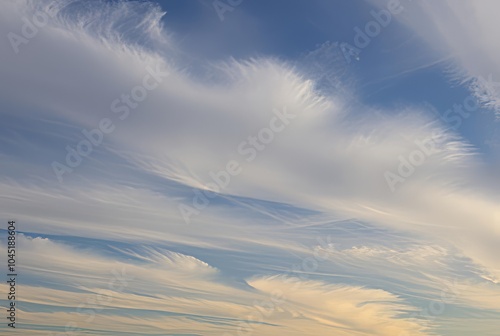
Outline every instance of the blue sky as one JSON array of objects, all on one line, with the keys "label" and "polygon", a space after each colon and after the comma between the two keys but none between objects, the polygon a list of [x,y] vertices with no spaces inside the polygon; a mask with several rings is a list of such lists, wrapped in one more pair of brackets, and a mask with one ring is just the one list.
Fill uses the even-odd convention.
[{"label": "blue sky", "polygon": [[[379,335],[383,336],[464,335],[498,335],[500,317],[499,210],[500,109],[500,51],[496,42],[498,4],[493,1],[413,1],[409,0],[325,1],[48,1],[9,1],[0,4],[0,84],[0,192],[3,221],[16,220],[18,233],[18,319],[16,331],[2,323],[1,332],[29,335]],[[5,242],[8,233],[3,227],[0,234]]]}]

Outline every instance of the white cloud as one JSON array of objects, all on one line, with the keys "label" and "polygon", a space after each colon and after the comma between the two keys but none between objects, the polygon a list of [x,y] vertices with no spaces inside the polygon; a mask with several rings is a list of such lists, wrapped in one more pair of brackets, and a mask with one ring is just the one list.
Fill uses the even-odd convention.
[{"label": "white cloud", "polygon": [[[4,173],[16,181],[2,181],[2,210],[10,216],[18,218],[28,232],[68,235],[126,241],[148,241],[255,253],[264,248],[270,251],[302,252],[293,239],[282,241],[271,234],[263,237],[261,229],[272,221],[257,219],[242,219],[233,212],[214,206],[205,209],[190,226],[185,226],[174,200],[190,204],[193,198],[184,191],[211,183],[210,173],[223,169],[229,160],[237,160],[244,168],[221,193],[232,201],[236,196],[283,203],[322,213],[325,217],[356,218],[440,243],[453,244],[489,272],[494,280],[500,277],[498,254],[499,223],[498,192],[494,187],[482,188],[490,181],[481,175],[485,168],[467,142],[431,120],[422,109],[408,107],[391,114],[348,101],[341,95],[324,96],[294,68],[276,59],[234,60],[217,64],[204,64],[216,80],[208,82],[203,75],[186,73],[176,42],[165,33],[160,24],[161,13],[158,8],[134,3],[100,4],[85,15],[77,15],[80,8],[70,5],[15,54],[5,38],[0,45],[6,52],[0,70],[3,76],[0,93],[4,118],[36,118],[52,126],[38,133],[45,141],[37,141],[33,134],[12,122],[13,129],[28,149],[30,144],[36,145],[37,160],[32,163],[21,162],[14,153],[2,156],[15,159]],[[347,289],[313,282],[304,285],[306,290],[295,294],[296,307],[284,312],[277,322],[296,323],[301,335],[328,326],[364,334],[396,335],[404,329],[417,336],[425,332],[417,322],[403,319],[397,314],[403,303],[389,292],[357,288]],[[143,259],[155,266],[128,265],[152,282],[148,294],[158,294],[154,289],[178,288],[187,292],[192,300],[202,292],[215,291],[210,300],[229,291],[234,301],[210,303],[212,311],[229,312],[233,318],[241,318],[251,308],[240,300],[253,300],[254,294],[232,288],[217,282],[218,270],[200,261],[178,254],[149,251]],[[74,147],[82,138],[81,130],[95,128],[104,117],[112,119],[117,129],[106,136],[101,147],[71,173],[64,176],[64,184],[51,186],[46,182],[58,183],[49,165],[55,160],[65,162],[66,146]],[[31,240],[33,248],[54,250],[57,254],[47,261],[47,267],[70,278],[68,256],[80,262],[73,268],[76,274],[103,271],[111,261],[83,255],[42,240]],[[121,121],[111,107],[112,103],[142,83],[148,68],[161,64],[170,75],[136,107],[129,107],[130,116]],[[437,152],[427,156],[393,193],[384,178],[385,171],[397,171],[401,156],[406,157],[421,149],[416,141],[430,140],[437,132],[440,136]],[[248,155],[237,152],[239,145],[268,126],[275,109],[284,109],[293,116],[286,128],[262,149],[254,149],[259,156],[247,163]],[[19,30],[22,24],[20,16],[34,13],[40,8],[32,3],[17,2],[5,5],[0,22],[1,35]],[[37,179],[19,178],[15,173],[44,166]],[[262,291],[286,285],[275,279],[257,282]],[[316,303],[328,312],[342,315],[339,323],[312,306]],[[157,319],[150,324],[158,328],[172,322],[172,318]],[[44,313],[31,313],[33,321],[42,321],[49,317]],[[330,303],[338,299],[345,303],[346,310],[341,311]],[[186,330],[188,320],[176,319],[179,330]],[[398,266],[409,266],[402,253]],[[314,298],[305,309],[299,306],[310,297]],[[193,301],[188,301],[182,309],[192,309]],[[147,40],[146,47],[138,47],[142,38]],[[244,306],[231,311],[232,303]],[[124,321],[117,317],[112,323],[118,325]],[[368,303],[364,297],[373,298],[377,303]],[[271,334],[272,326],[261,326]],[[101,325],[111,322],[104,316]],[[384,255],[388,250],[374,252]],[[138,40],[127,39],[133,34]]]}]

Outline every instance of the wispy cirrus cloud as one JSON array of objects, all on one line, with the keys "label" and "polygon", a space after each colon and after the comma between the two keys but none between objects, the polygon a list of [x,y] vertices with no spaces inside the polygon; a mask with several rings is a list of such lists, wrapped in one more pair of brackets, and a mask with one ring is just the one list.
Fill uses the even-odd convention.
[{"label": "wispy cirrus cloud", "polygon": [[[197,64],[196,71],[191,72],[181,48],[160,22],[163,12],[158,6],[132,2],[95,3],[91,8],[80,2],[69,2],[26,44],[20,45],[19,54],[12,51],[8,38],[1,41],[5,61],[0,64],[3,131],[0,137],[6,145],[1,157],[10,163],[1,167],[4,214],[18,218],[29,238],[22,238],[25,271],[32,283],[25,287],[23,314],[37,329],[60,330],[67,321],[103,333],[197,333],[208,334],[235,333],[249,323],[257,335],[335,333],[341,335],[430,335],[442,322],[413,319],[408,314],[421,306],[411,295],[427,301],[439,293],[439,281],[474,279],[478,285],[476,290],[466,291],[457,305],[498,312],[494,301],[479,299],[486,293],[497,296],[498,264],[498,192],[478,151],[447,126],[433,120],[422,106],[405,106],[386,111],[356,102],[356,90],[339,80],[333,91],[319,90],[317,81],[292,63],[270,57]],[[109,119],[115,127],[90,154],[59,181],[52,167],[55,161],[65,164],[68,148],[77,152],[85,130],[95,129],[103,118]],[[187,226],[178,205],[194,206],[193,194],[204,192],[206,184],[214,182],[212,173],[225,168],[229,160],[236,160],[242,169]],[[125,268],[132,278],[123,291],[113,293],[110,305],[101,305],[92,322],[74,308],[106,287],[112,267]],[[398,170],[402,160],[438,134],[437,150],[391,191],[384,172]],[[335,239],[343,248],[328,245],[319,247],[328,257],[313,270],[298,267],[307,277],[291,288],[286,271],[318,251],[312,237],[328,235],[331,230],[338,234]],[[6,3],[0,22],[1,35],[20,30],[23,15],[33,16],[46,2]],[[122,98],[143,82],[149,68],[158,66],[169,75],[139,103]],[[354,242],[348,236],[369,240],[364,230],[371,227],[356,227],[352,218],[393,233],[379,238],[397,237],[394,248],[380,243],[375,247]],[[292,118],[286,128],[266,144],[255,137],[283,107]],[[268,300],[272,290],[281,290],[289,300],[272,311],[248,322],[247,316],[256,314],[254,300]],[[463,253],[474,272],[460,275],[453,255]],[[50,300],[34,284],[42,278]],[[86,244],[103,246],[101,251],[90,251]],[[400,293],[406,285],[423,289]],[[387,267],[386,275],[377,274],[375,267]],[[344,222],[357,229],[339,229]],[[405,239],[416,245],[405,248]],[[29,308],[41,304],[42,310]],[[472,318],[470,324],[481,324]]]}]

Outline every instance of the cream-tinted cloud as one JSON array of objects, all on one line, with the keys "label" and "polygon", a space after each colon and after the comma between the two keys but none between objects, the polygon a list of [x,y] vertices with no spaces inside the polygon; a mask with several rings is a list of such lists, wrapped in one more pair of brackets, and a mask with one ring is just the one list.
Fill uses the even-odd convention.
[{"label": "cream-tinted cloud", "polygon": [[131,332],[147,334],[187,331],[214,335],[249,328],[254,334],[273,335],[280,332],[286,332],[292,335],[335,332],[341,335],[396,335],[404,331],[412,335],[426,335],[424,326],[417,321],[399,316],[404,312],[414,309],[395,296],[382,290],[365,289],[346,285],[329,285],[325,283],[301,280],[285,277],[262,277],[251,279],[245,288],[232,286],[219,277],[217,269],[193,257],[167,251],[142,250],[138,253],[127,253],[123,255],[136,257],[140,262],[118,261],[86,249],[74,248],[48,239],[36,238],[26,238],[21,235],[18,241],[23,250],[23,264],[20,270],[26,276],[35,276],[46,280],[40,285],[23,285],[22,295],[19,299],[20,305],[35,304],[39,307],[36,312],[20,308],[24,323],[57,329],[66,327],[69,321],[73,329],[90,329],[105,333],[120,332]]}]

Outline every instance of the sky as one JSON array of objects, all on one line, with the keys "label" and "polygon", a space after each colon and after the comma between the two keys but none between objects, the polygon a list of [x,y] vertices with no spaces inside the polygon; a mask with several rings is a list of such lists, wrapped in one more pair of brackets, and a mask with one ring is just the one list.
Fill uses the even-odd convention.
[{"label": "sky", "polygon": [[[7,221],[16,221],[17,287],[15,329],[3,318],[0,334],[39,335],[177,335],[268,336],[272,335],[405,336],[496,336],[500,327],[500,89],[499,2],[492,0],[331,0],[287,1],[283,0],[47,1],[11,0],[0,3],[0,211],[2,215],[0,263],[7,279]],[[0,283],[2,311],[9,306],[9,283]]]}]

